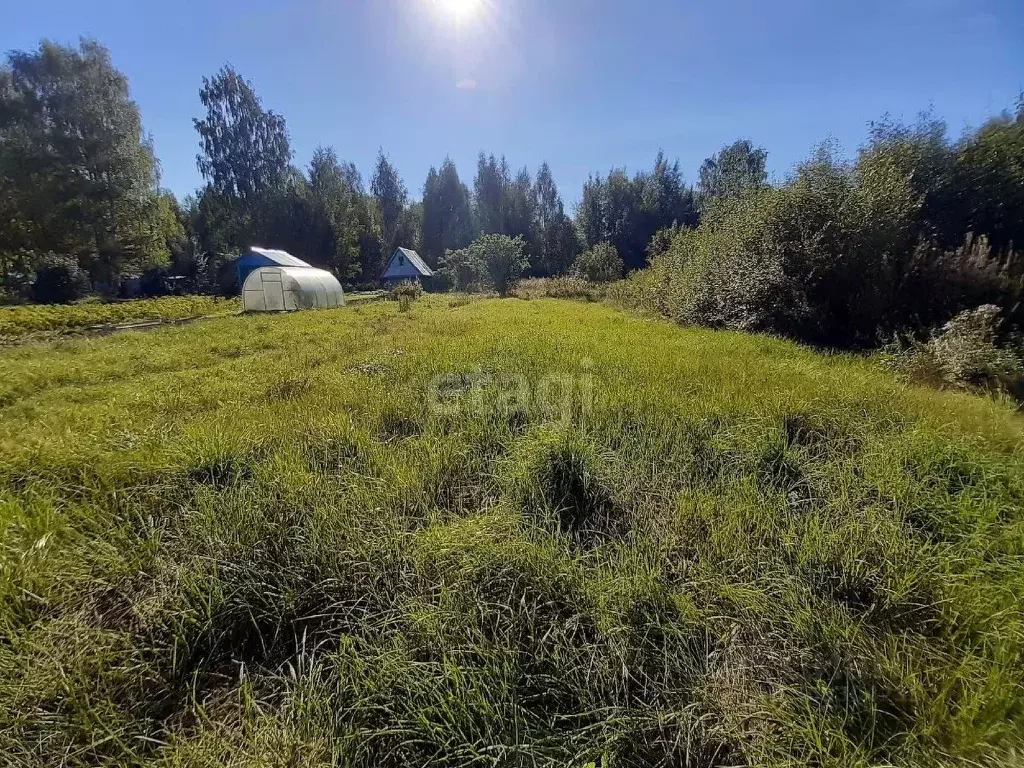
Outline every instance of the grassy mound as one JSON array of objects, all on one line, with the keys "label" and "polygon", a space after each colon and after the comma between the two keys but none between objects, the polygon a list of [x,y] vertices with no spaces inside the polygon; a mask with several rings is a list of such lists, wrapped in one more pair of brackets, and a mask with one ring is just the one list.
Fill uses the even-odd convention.
[{"label": "grassy mound", "polygon": [[545,300],[452,302],[427,298],[401,314],[393,303],[279,317],[229,317],[180,328],[22,346],[0,352],[0,752],[22,765],[549,765],[553,766],[933,764],[1004,759],[1021,746],[1024,627],[1024,421],[1010,406],[970,396],[908,388],[861,359],[820,356],[781,341],[721,332],[690,331],[629,317],[606,307]]}]

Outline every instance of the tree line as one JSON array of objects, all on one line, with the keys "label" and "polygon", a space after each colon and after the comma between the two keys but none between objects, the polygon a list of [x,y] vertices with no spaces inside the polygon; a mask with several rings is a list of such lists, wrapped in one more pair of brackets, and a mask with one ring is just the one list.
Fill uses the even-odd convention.
[{"label": "tree line", "polygon": [[382,149],[368,180],[332,147],[318,147],[306,167],[296,166],[284,117],[264,107],[252,84],[228,65],[202,82],[198,95],[206,114],[193,122],[200,143],[197,164],[205,185],[181,201],[160,187],[159,166],[126,82],[103,46],[87,39],[74,48],[44,41],[35,52],[11,52],[0,70],[0,278],[8,298],[42,285],[50,295],[74,296],[77,286],[113,286],[124,275],[176,275],[196,290],[231,290],[229,260],[253,243],[288,250],[355,286],[374,282],[397,245],[416,248],[449,286],[507,289],[519,276],[557,276],[571,272],[589,280],[607,280],[634,273],[631,285],[678,321],[780,333],[813,343],[841,347],[873,346],[886,334],[927,329],[984,302],[998,307],[1009,328],[1024,327],[1024,268],[1013,244],[1024,241],[1024,103],[954,140],[943,122],[927,115],[911,126],[885,119],[872,125],[868,139],[853,160],[843,160],[826,144],[779,183],[768,181],[766,151],[747,140],[734,141],[703,163],[694,186],[684,180],[679,163],[659,151],[651,168],[631,174],[621,167],[589,176],[573,212],[568,211],[548,165],[514,170],[505,157],[480,153],[473,178],[465,181],[450,158],[431,168],[416,198]]},{"label": "tree line", "polygon": [[528,275],[563,275],[581,253],[602,243],[613,243],[630,269],[645,265],[650,237],[669,226],[692,226],[699,216],[695,190],[684,182],[679,166],[659,152],[652,169],[630,177],[623,168],[589,178],[577,217],[569,214],[547,162],[535,170],[511,168],[506,158],[480,153],[474,177],[467,184],[450,158],[430,170],[416,200],[382,149],[367,184],[354,164],[343,161],[333,147],[318,147],[306,168],[296,166],[285,119],[263,105],[252,84],[229,66],[204,80],[198,96],[207,114],[194,122],[201,148],[196,161],[205,186],[180,201],[160,186],[159,165],[124,76],[113,65],[109,51],[95,41],[83,40],[76,48],[45,41],[33,52],[12,52],[0,70],[0,269],[9,294],[31,280],[35,268],[54,262],[69,264],[95,286],[113,286],[123,276],[158,271],[187,277],[196,287],[217,286],[227,260],[254,243],[285,249],[334,272],[348,284],[372,283],[397,245],[416,248],[434,268],[448,252],[463,250],[481,235],[496,234],[522,239]]},{"label": "tree line", "polygon": [[1024,259],[1014,246],[1024,241],[1024,96],[1015,108],[956,140],[950,140],[945,124],[925,114],[914,126],[884,120],[872,125],[870,136],[853,161],[845,161],[826,143],[781,183],[769,186],[750,176],[740,189],[725,189],[702,209],[700,226],[676,233],[655,262],[651,277],[662,310],[682,322],[781,334],[820,346],[844,348],[874,347],[901,333],[921,334],[940,326],[959,313],[985,305],[997,307],[1002,337],[1017,347],[1024,324]]}]

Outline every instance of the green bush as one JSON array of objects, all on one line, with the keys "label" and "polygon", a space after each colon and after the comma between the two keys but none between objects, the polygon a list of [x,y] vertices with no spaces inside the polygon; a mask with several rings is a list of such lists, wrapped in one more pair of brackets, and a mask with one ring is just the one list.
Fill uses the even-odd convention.
[{"label": "green bush", "polygon": [[948,249],[924,238],[928,230],[922,223],[925,197],[915,188],[898,151],[864,152],[854,165],[840,163],[826,150],[798,168],[792,178],[781,187],[760,189],[712,204],[698,229],[679,232],[668,251],[653,262],[654,279],[664,313],[681,322],[776,333],[821,346],[845,348],[875,347],[880,337],[904,330],[919,332],[948,321],[955,313],[987,301],[1020,317],[1020,300],[1024,293],[1024,265],[1014,252],[993,253],[984,238],[969,239],[961,248]]},{"label": "green bush", "polygon": [[995,390],[1015,390],[1024,375],[1024,360],[1018,350],[998,344],[999,308],[993,305],[984,305],[959,314],[926,342],[896,342],[887,349],[882,358],[886,365],[909,376],[913,381],[938,385]]},{"label": "green bush", "polygon": [[64,304],[73,302],[83,297],[89,292],[90,286],[88,276],[73,259],[60,257],[49,257],[35,269],[35,280],[32,291],[33,299],[40,304]]},{"label": "green bush", "polygon": [[683,228],[675,224],[674,226],[658,230],[652,237],[647,247],[648,261],[650,262],[661,256],[668,251],[676,237]]},{"label": "green bush", "polygon": [[620,279],[623,275],[624,263],[615,246],[610,243],[600,243],[593,248],[581,254],[577,258],[573,265],[572,272],[576,275],[592,282],[598,283],[609,282]]},{"label": "green bush", "polygon": [[486,281],[486,277],[483,266],[475,257],[469,248],[455,250],[449,250],[441,257],[437,274],[439,286],[443,286],[450,290],[462,292],[482,291]]},{"label": "green bush", "polygon": [[34,272],[35,254],[29,251],[21,250],[12,252],[0,251],[0,304],[19,304],[31,300]]},{"label": "green bush", "polygon": [[605,293],[607,299],[613,303],[637,311],[648,314],[663,314],[658,287],[653,269],[633,271],[626,279],[608,284]]},{"label": "green bush", "polygon": [[912,127],[885,120],[873,125],[869,139],[852,163],[839,162],[827,146],[797,168],[789,179],[775,187],[761,186],[709,200],[697,229],[658,233],[650,246],[653,279],[659,310],[681,322],[776,333],[817,345],[844,348],[868,348],[899,332],[918,337],[965,311],[986,303],[998,306],[1009,330],[1024,328],[1024,260],[1012,247],[1023,240],[1024,204],[1020,183],[1024,176],[1024,105],[1022,101],[1014,115],[1006,114],[957,142],[949,141],[945,124],[926,116]]},{"label": "green bush", "polygon": [[399,302],[400,307],[400,311],[408,311],[412,303],[421,297],[423,293],[423,287],[418,281],[401,281],[390,288],[389,295],[391,299]]},{"label": "green bush", "polygon": [[474,260],[481,264],[490,283],[500,296],[506,296],[524,274],[529,265],[525,252],[525,243],[522,237],[511,238],[505,235],[483,235],[469,247]]},{"label": "green bush", "polygon": [[405,298],[413,300],[420,298],[423,293],[423,287],[419,282],[410,280],[408,281],[402,281],[397,283],[391,287],[389,292],[392,298],[396,299]]},{"label": "green bush", "polygon": [[484,292],[489,288],[497,291],[499,295],[506,296],[520,280],[530,265],[525,252],[525,242],[522,237],[512,238],[504,235],[488,234],[479,238],[466,248],[454,251],[450,250],[440,259],[440,270],[442,282],[461,292]]},{"label": "green bush", "polygon": [[532,278],[519,282],[512,294],[521,299],[553,298],[572,299],[591,301],[599,301],[605,297],[605,286],[589,282],[575,275],[546,278]]}]

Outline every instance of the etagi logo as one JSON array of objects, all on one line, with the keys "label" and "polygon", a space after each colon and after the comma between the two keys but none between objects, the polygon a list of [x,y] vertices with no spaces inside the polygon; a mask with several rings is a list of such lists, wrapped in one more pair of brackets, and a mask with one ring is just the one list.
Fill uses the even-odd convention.
[{"label": "etagi logo", "polygon": [[468,373],[445,373],[432,378],[427,389],[427,405],[432,414],[446,416],[481,416],[491,414],[506,415],[517,411],[542,414],[546,417],[567,419],[584,415],[592,409],[594,397],[594,378],[591,372],[592,364],[589,360],[582,365],[582,372],[574,371],[553,372],[535,379],[523,374],[511,374],[492,372],[481,369]]}]

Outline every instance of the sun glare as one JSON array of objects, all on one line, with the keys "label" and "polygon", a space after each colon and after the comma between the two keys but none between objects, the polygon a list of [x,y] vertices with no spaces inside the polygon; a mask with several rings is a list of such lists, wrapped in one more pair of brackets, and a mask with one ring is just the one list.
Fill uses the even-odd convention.
[{"label": "sun glare", "polygon": [[439,9],[441,13],[455,21],[461,23],[470,20],[477,12],[483,0],[435,0],[435,4]]}]

